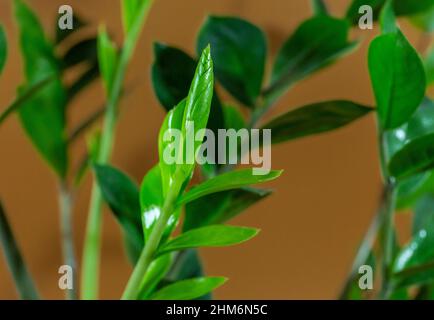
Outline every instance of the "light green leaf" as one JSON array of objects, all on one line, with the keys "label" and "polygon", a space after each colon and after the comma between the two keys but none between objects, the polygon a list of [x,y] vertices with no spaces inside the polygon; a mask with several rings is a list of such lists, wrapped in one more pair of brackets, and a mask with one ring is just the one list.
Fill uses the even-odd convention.
[{"label": "light green leaf", "polygon": [[224,284],[228,280],[223,277],[204,277],[202,278],[198,278],[185,280],[174,283],[163,288],[151,296],[151,300],[191,300],[202,296],[214,290]]},{"label": "light green leaf", "polygon": [[262,129],[271,129],[272,135],[272,143],[277,143],[334,130],[342,127],[364,116],[374,109],[367,107],[348,101],[328,101],[313,104],[290,111],[273,119],[262,127]]},{"label": "light green leaf", "polygon": [[3,27],[4,26],[0,25],[0,74],[2,71],[6,60],[7,54],[7,43],[6,38]]},{"label": "light green leaf", "polygon": [[181,234],[160,247],[158,254],[160,255],[169,252],[202,247],[217,247],[230,246],[246,242],[258,234],[259,230],[252,228],[221,225],[214,225],[191,230]]},{"label": "light green leaf", "polygon": [[352,42],[348,42],[349,24],[346,20],[340,20],[324,15],[316,16],[302,23],[284,44],[279,51],[274,64],[272,72],[271,83],[265,94],[271,102],[278,97],[297,82],[303,79],[338,59],[355,47],[356,43]]},{"label": "light green leaf", "polygon": [[311,5],[315,14],[318,15],[323,15],[323,14],[327,15],[328,13],[327,7],[324,1],[325,0],[311,0]]},{"label": "light green leaf", "polygon": [[279,177],[283,171],[273,170],[266,174],[262,175],[255,175],[253,169],[243,169],[222,174],[206,181],[194,187],[178,199],[178,205],[182,205],[190,202],[207,195],[223,191],[235,189],[253,184],[261,183],[273,180]]},{"label": "light green leaf", "polygon": [[157,286],[170,269],[173,260],[171,254],[168,254],[160,256],[151,263],[147,272],[142,282],[141,289],[138,299],[141,300],[146,300],[155,290]]},{"label": "light green leaf", "polygon": [[124,30],[125,34],[128,34],[131,30],[138,17],[138,16],[143,5],[150,6],[151,1],[153,0],[121,0],[122,10],[122,18]]},{"label": "light green leaf", "polygon": [[101,74],[104,81],[105,87],[107,92],[110,93],[118,64],[118,58],[119,60],[117,49],[115,45],[109,37],[104,28],[99,31],[97,44],[98,50],[98,58]]},{"label": "light green leaf", "polygon": [[394,33],[398,31],[398,29],[396,25],[396,19],[393,6],[392,0],[387,0],[381,12],[380,17],[380,21],[382,32],[383,34],[390,33]]},{"label": "light green leaf", "polygon": [[248,106],[253,107],[260,93],[264,73],[266,53],[267,50],[265,37],[262,31],[257,27],[247,21],[234,17],[222,17],[210,16],[205,22],[199,33],[197,41],[197,52],[199,53],[210,43],[212,50],[212,58],[214,62],[216,76],[224,88],[242,103]]},{"label": "light green leaf", "polygon": [[373,40],[369,49],[369,59],[368,57],[370,75],[377,103],[379,121],[384,130],[396,128],[409,120],[424,98],[426,83],[425,74],[422,63],[416,51],[410,44],[402,33],[398,31],[399,32],[382,35]]},{"label": "light green leaf", "polygon": [[59,62],[55,57],[53,45],[47,41],[42,28],[36,16],[21,0],[14,0],[15,14],[19,29],[19,35],[21,50],[24,61],[24,67],[27,84],[19,91],[24,92],[43,79],[52,76],[54,80],[38,92],[19,109],[20,120],[27,134],[37,149],[59,176],[65,178],[67,169],[67,152],[65,126],[66,93],[61,81]]},{"label": "light green leaf", "polygon": [[122,228],[126,240],[127,252],[132,262],[135,263],[138,259],[143,248],[144,244],[143,234],[141,224],[140,213],[139,192],[137,186],[130,178],[120,171],[112,167],[104,165],[99,165],[95,164],[93,168],[103,197],[111,209]]},{"label": "light green leaf", "polygon": [[[159,165],[157,165],[150,170],[145,176],[141,185],[140,194],[141,215],[145,239],[148,239],[157,221],[160,216],[164,200],[163,193],[162,184],[161,169]],[[161,241],[164,242],[171,234],[176,227],[180,216],[180,210],[176,210],[172,216],[169,219]]]},{"label": "light green leaf", "polygon": [[[272,191],[249,188],[240,188],[238,189],[230,190],[207,195],[187,204],[183,228],[184,232],[193,229],[209,225],[225,223],[239,214],[254,204],[262,200],[270,195]],[[203,210],[206,206],[207,210]]]}]

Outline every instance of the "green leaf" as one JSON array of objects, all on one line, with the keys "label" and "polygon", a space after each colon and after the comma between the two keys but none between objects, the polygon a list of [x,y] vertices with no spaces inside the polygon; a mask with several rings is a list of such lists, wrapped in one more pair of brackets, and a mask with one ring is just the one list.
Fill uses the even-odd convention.
[{"label": "green leaf", "polygon": [[398,31],[398,29],[396,25],[396,17],[394,12],[392,0],[387,0],[381,12],[380,17],[380,21],[382,32],[383,34],[388,33],[394,33]]},{"label": "green leaf", "polygon": [[28,270],[12,230],[1,202],[0,200],[0,244],[3,250],[6,262],[14,280],[17,289],[20,295],[21,299],[30,300],[38,300],[39,298],[37,291],[32,278]]},{"label": "green leaf", "polygon": [[[98,59],[98,38],[89,38],[80,41],[71,46],[66,52],[62,58],[63,69],[67,69],[85,62],[89,64],[93,64],[97,63]],[[105,41],[109,41],[106,34],[104,33],[105,40]]]},{"label": "green leaf", "polygon": [[194,187],[178,199],[178,205],[183,205],[200,198],[215,193],[235,189],[253,184],[261,183],[273,180],[279,177],[283,171],[273,170],[264,175],[255,175],[253,169],[243,169],[222,174],[206,181]]},{"label": "green leaf", "polygon": [[374,17],[375,21],[378,17],[382,7],[385,2],[385,0],[353,0],[349,7],[348,8],[346,14],[346,18],[353,24],[358,24],[359,19],[362,15],[359,11],[360,7],[365,6],[369,6],[373,9]]},{"label": "green leaf", "polygon": [[6,36],[2,25],[0,25],[0,73],[1,73],[5,64],[6,59],[7,55],[7,45]]},{"label": "green leaf", "polygon": [[398,179],[403,179],[423,172],[434,168],[434,134],[430,134],[425,136],[415,139],[407,144],[398,152],[393,156],[389,164],[389,171],[391,175]]},{"label": "green leaf", "polygon": [[12,104],[7,107],[0,115],[0,125],[6,120],[9,115],[18,110],[23,106],[42,89],[54,79],[50,76],[37,82],[33,86],[29,87],[18,96]]},{"label": "green leaf", "polygon": [[[15,0],[15,13],[19,29],[19,36],[22,55],[24,59],[24,66],[27,85],[23,88],[30,88],[31,87],[46,77],[53,76],[53,81],[29,100],[19,109],[20,119],[23,126],[30,139],[38,150],[60,177],[64,178],[67,170],[67,152],[65,126],[65,115],[66,93],[61,81],[60,74],[59,61],[55,58],[53,45],[46,40],[42,27],[34,14],[21,0]],[[25,92],[26,89],[22,89],[21,92]]]},{"label": "green leaf", "polygon": [[223,277],[204,277],[198,278],[185,280],[174,283],[163,288],[151,296],[151,300],[191,300],[202,296],[214,290],[224,284],[228,280]]},{"label": "green leaf", "polygon": [[414,208],[414,212],[412,228],[412,235],[415,236],[422,230],[426,230],[434,227],[434,194],[429,194],[419,199],[417,203]]},{"label": "green leaf", "polygon": [[136,21],[137,18],[141,8],[145,1],[146,2],[152,2],[149,0],[122,0],[121,5],[122,3],[122,16],[124,31],[125,34],[129,34],[130,31]]},{"label": "green leaf", "polygon": [[118,64],[118,58],[119,60],[117,49],[114,43],[110,39],[105,29],[101,29],[98,35],[97,48],[98,46],[98,56],[99,66],[101,73],[105,86],[107,92],[110,93],[112,87]]},{"label": "green leaf", "polygon": [[[147,240],[161,214],[162,207],[164,201],[162,185],[161,169],[159,165],[157,165],[150,170],[145,176],[141,185],[140,194],[140,201],[142,222],[145,238]],[[180,210],[176,210],[169,219],[165,230],[163,234],[161,242],[164,242],[169,237],[176,227],[179,220]]]},{"label": "green leaf", "polygon": [[140,255],[144,244],[143,234],[141,224],[140,211],[139,192],[137,186],[130,178],[120,171],[112,167],[104,165],[99,165],[95,164],[93,167],[100,189],[104,199],[110,207],[121,226],[126,240],[127,248],[127,252],[132,262],[135,263]]},{"label": "green leaf", "polygon": [[[155,92],[161,104],[162,104],[168,112],[188,95],[190,86],[195,73],[196,61],[183,51],[160,43],[154,43],[154,50],[155,60],[152,66],[152,81]],[[214,89],[208,124],[208,128],[217,134],[217,129],[224,128],[223,113],[221,103]]]},{"label": "green leaf", "polygon": [[[262,200],[270,195],[272,191],[249,188],[240,188],[238,189],[230,190],[212,194],[199,198],[187,204],[183,228],[183,232],[208,225],[221,224],[226,222],[233,218],[254,204]],[[206,206],[207,210],[203,210]]]},{"label": "green leaf", "polygon": [[223,108],[224,120],[226,129],[234,129],[238,131],[239,130],[247,127],[246,123],[243,116],[237,108],[233,106],[229,105],[224,105]]},{"label": "green leaf", "polygon": [[205,22],[199,33],[197,41],[197,52],[201,52],[210,43],[212,50],[212,58],[214,62],[216,76],[224,88],[242,103],[248,106],[253,107],[260,93],[265,67],[265,61],[267,48],[265,36],[259,28],[247,21],[234,17],[222,17],[210,16]]},{"label": "green leaf", "polygon": [[434,83],[434,45],[433,45],[430,50],[424,62],[425,72],[426,72],[427,84],[429,85],[433,83]]},{"label": "green leaf", "polygon": [[277,143],[312,135],[326,132],[340,128],[364,116],[374,109],[359,104],[348,101],[327,101],[313,104],[293,110],[279,116],[263,126],[262,129],[271,129],[272,135],[272,143]]},{"label": "green leaf", "polygon": [[316,16],[302,23],[283,45],[279,51],[273,67],[270,87],[265,91],[265,95],[272,101],[282,94],[297,82],[303,79],[338,59],[355,47],[356,42],[348,42],[349,24],[346,20],[342,20],[323,15]]},{"label": "green leaf", "polygon": [[170,254],[160,256],[151,263],[147,272],[142,282],[142,288],[138,298],[140,300],[146,300],[155,290],[157,286],[170,269],[172,261],[172,255]]},{"label": "green leaf", "polygon": [[214,225],[191,230],[181,234],[160,247],[158,254],[160,255],[169,252],[202,247],[217,247],[230,246],[246,242],[258,234],[259,230],[252,228],[221,225]]},{"label": "green leaf", "polygon": [[327,15],[328,13],[327,7],[324,1],[325,0],[311,0],[311,4],[314,12],[316,15]]},{"label": "green leaf", "polygon": [[402,33],[398,31],[399,32],[382,35],[373,40],[370,46],[368,60],[371,79],[377,103],[379,121],[383,129],[392,129],[397,127],[408,121],[422,101],[424,97],[426,84],[425,74],[422,63],[416,51],[410,44]]}]

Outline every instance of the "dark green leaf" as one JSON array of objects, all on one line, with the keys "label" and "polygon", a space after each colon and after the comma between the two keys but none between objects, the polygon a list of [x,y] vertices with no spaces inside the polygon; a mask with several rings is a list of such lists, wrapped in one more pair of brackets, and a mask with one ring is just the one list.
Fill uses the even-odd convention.
[{"label": "dark green leaf", "polygon": [[323,15],[323,14],[327,15],[328,13],[327,7],[324,1],[325,0],[311,0],[311,4],[314,12],[316,15]]},{"label": "dark green leaf", "polygon": [[237,131],[241,129],[246,128],[246,123],[243,116],[237,108],[229,105],[225,105],[224,104],[223,109],[225,128],[228,129],[233,129],[237,130]]},{"label": "dark green leaf", "polygon": [[98,55],[99,67],[105,86],[107,92],[110,94],[113,83],[119,59],[117,49],[115,45],[109,37],[106,31],[103,28],[98,35],[98,41],[97,45],[98,49]]},{"label": "dark green leaf", "polygon": [[398,179],[404,179],[434,168],[434,134],[430,134],[416,139],[406,144],[404,148],[395,154],[392,158],[389,164],[389,171],[391,175]]},{"label": "dark green leaf", "polygon": [[347,19],[351,21],[353,24],[357,24],[359,20],[362,15],[359,11],[360,7],[365,6],[369,6],[372,8],[374,15],[373,19],[374,17],[375,21],[378,18],[380,11],[382,7],[385,2],[385,0],[353,0],[347,11],[346,15]]},{"label": "dark green leaf", "polygon": [[29,300],[35,300],[39,299],[38,294],[31,276],[28,271],[15,237],[12,230],[1,202],[0,203],[0,244],[2,247],[8,267],[13,277],[17,289],[22,299]]},{"label": "dark green leaf", "polygon": [[7,45],[6,38],[3,27],[4,26],[0,25],[0,74],[2,71],[6,60],[7,52]]},{"label": "dark green leaf", "polygon": [[142,250],[144,243],[143,234],[141,224],[140,211],[139,192],[136,185],[130,178],[120,171],[112,167],[94,164],[94,169],[97,181],[104,199],[110,207],[123,230],[128,248],[128,252],[133,263],[136,262]]},{"label": "dark green leaf", "polygon": [[181,234],[160,247],[159,251],[159,255],[169,252],[202,247],[217,247],[230,246],[246,242],[258,234],[259,230],[253,228],[229,226],[225,225],[213,225],[191,230]]},{"label": "dark green leaf", "polygon": [[151,296],[151,300],[189,300],[197,298],[202,296],[214,290],[225,283],[227,279],[222,277],[205,277],[199,278],[185,280],[174,283],[163,288]]},{"label": "dark green leaf", "polygon": [[241,188],[249,185],[261,183],[273,180],[280,176],[283,171],[274,170],[264,175],[255,175],[253,169],[243,169],[222,174],[206,181],[194,187],[182,196],[180,198],[177,205],[183,205],[200,198],[218,192]]},{"label": "dark green leaf", "polygon": [[[187,204],[186,209],[186,213],[183,228],[184,232],[193,229],[209,225],[225,223],[245,210],[254,204],[270,195],[272,191],[249,188],[242,188],[211,194],[200,198]],[[207,207],[207,211],[203,209]]]},{"label": "dark green leaf", "polygon": [[382,35],[373,40],[369,49],[369,68],[372,84],[377,102],[379,122],[384,130],[395,128],[408,121],[422,101],[424,97],[426,84],[425,74],[422,63],[416,51],[410,44],[402,33],[398,31],[399,32]]},{"label": "dark green leaf", "polygon": [[81,73],[77,79],[73,82],[67,90],[68,90],[68,102],[71,102],[83,89],[87,87],[95,80],[99,77],[99,66],[97,62],[94,63],[96,64],[91,65],[88,69]]},{"label": "dark green leaf", "polygon": [[81,41],[75,44],[67,50],[65,54],[62,59],[63,64],[63,68],[67,69],[75,66],[81,63],[86,62],[90,64],[94,64],[98,61],[97,44],[97,38],[90,38]]},{"label": "dark green leaf", "polygon": [[310,19],[301,24],[280,49],[273,67],[271,82],[270,86],[265,93],[271,101],[275,99],[297,82],[326,66],[354,48],[356,43],[348,41],[349,23],[345,20],[336,19],[325,15],[321,15]]},{"label": "dark green leaf", "polygon": [[[15,0],[15,13],[19,28],[21,49],[24,60],[24,66],[27,83],[25,87],[29,88],[46,77],[53,76],[53,81],[23,105],[19,110],[20,118],[23,126],[29,137],[42,155],[54,169],[60,177],[65,177],[67,169],[67,158],[65,126],[65,116],[66,94],[61,81],[59,63],[54,54],[53,46],[46,39],[42,28],[37,18],[29,8],[20,0]],[[24,88],[21,92],[25,92]]]},{"label": "dark green leaf", "polygon": [[328,101],[309,105],[286,113],[279,116],[263,126],[262,129],[271,129],[272,135],[272,142],[277,143],[334,130],[344,126],[366,115],[373,109],[348,101]]},{"label": "dark green leaf", "polygon": [[264,73],[266,53],[267,49],[265,37],[262,31],[254,25],[242,19],[233,17],[220,17],[210,16],[205,22],[200,31],[197,41],[197,52],[199,53],[210,43],[212,50],[212,58],[214,62],[216,76],[224,88],[236,98],[245,105],[253,107],[260,93]]},{"label": "dark green leaf", "polygon": [[[140,190],[140,199],[142,222],[145,239],[149,237],[157,221],[160,216],[164,200],[162,184],[161,170],[159,164],[150,170],[144,178]],[[176,227],[180,216],[180,210],[178,209],[169,219],[165,230],[163,234],[161,242],[164,242],[171,234]]]}]

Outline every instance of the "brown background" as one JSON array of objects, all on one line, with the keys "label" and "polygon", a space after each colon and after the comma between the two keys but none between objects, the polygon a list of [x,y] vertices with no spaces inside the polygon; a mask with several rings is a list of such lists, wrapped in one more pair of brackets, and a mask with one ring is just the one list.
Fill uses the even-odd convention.
[{"label": "brown background", "polygon": [[[202,251],[208,275],[227,275],[231,280],[217,292],[216,298],[277,299],[335,298],[351,263],[356,248],[375,210],[380,187],[375,137],[374,117],[370,116],[342,130],[273,147],[273,168],[286,170],[282,178],[270,184],[277,192],[235,220],[234,224],[258,227],[262,229],[260,236],[245,244],[235,247]],[[134,92],[122,102],[123,113],[119,123],[113,163],[127,172],[138,181],[156,161],[156,136],[164,114],[153,93],[149,76],[152,59],[152,42],[158,40],[177,46],[193,53],[195,34],[207,14],[234,15],[248,19],[265,30],[269,38],[270,55],[274,56],[278,47],[299,23],[311,15],[309,0],[156,0],[128,74],[128,84],[137,83]],[[61,262],[59,239],[55,177],[36,153],[22,131],[16,117],[12,117],[0,129],[0,193],[29,266],[44,297],[59,298],[63,296],[57,285],[57,270]],[[366,64],[367,42],[377,31],[357,31],[354,36],[363,40],[361,48],[350,56],[298,85],[279,102],[274,114],[308,103],[329,99],[349,99],[372,105],[373,99]],[[85,18],[93,22],[92,29],[101,23],[107,24],[119,43],[122,38],[119,4],[118,0],[29,0],[30,5],[36,10],[46,29],[52,32],[59,5],[68,3]],[[118,298],[132,269],[125,260],[118,226],[106,209],[104,217],[101,298]],[[12,1],[0,0],[0,22],[5,25],[9,42],[9,55],[6,67],[0,79],[0,106],[5,106],[13,99],[16,88],[22,81],[22,66],[17,44],[17,30],[12,18]],[[89,90],[82,94],[69,110],[70,128],[104,101],[101,83],[95,83]],[[74,224],[77,249],[81,254],[83,235],[88,204],[91,179],[88,175],[84,186],[77,192]],[[0,299],[15,299],[16,295],[2,255],[0,255]],[[342,15],[349,1],[345,0],[328,0],[333,13]],[[405,31],[416,46],[419,42],[418,33],[405,24]],[[82,142],[72,150],[75,164],[85,148]],[[409,217],[400,215],[399,224],[404,227]]]}]

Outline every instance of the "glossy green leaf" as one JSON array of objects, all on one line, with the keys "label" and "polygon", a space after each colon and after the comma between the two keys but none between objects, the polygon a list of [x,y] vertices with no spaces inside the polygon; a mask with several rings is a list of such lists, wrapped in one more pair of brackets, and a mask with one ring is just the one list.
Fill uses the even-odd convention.
[{"label": "glossy green leaf", "polygon": [[98,56],[99,66],[101,73],[105,86],[107,92],[111,92],[111,90],[118,63],[118,54],[117,49],[115,45],[109,37],[106,31],[103,28],[98,35],[98,40],[97,44],[98,50]]},{"label": "glossy green leaf", "polygon": [[368,60],[371,79],[377,103],[379,122],[384,130],[396,128],[409,120],[424,98],[426,82],[424,69],[421,61],[416,51],[410,44],[402,33],[398,31],[399,32],[382,35],[373,40],[370,46]]},{"label": "glossy green leaf", "polygon": [[6,36],[2,25],[0,25],[0,73],[1,73],[5,64],[7,53],[7,45]]},{"label": "glossy green leaf", "polygon": [[19,110],[20,120],[26,132],[31,140],[38,150],[60,177],[65,177],[67,169],[67,155],[65,125],[65,116],[66,94],[60,78],[60,74],[59,61],[55,58],[53,45],[47,41],[42,28],[37,18],[31,10],[20,0],[15,0],[15,14],[19,29],[19,35],[21,50],[24,61],[24,67],[27,84],[22,88],[21,93],[26,92],[26,88],[30,88],[38,82],[47,77],[53,76],[53,81],[29,100]]},{"label": "glossy green leaf", "polygon": [[[241,188],[237,189],[207,195],[187,204],[183,228],[184,232],[193,229],[209,225],[220,224],[227,222],[254,204],[262,200],[271,194],[272,191],[249,188]],[[207,207],[207,211],[203,209]]]},{"label": "glossy green leaf", "polygon": [[396,18],[393,6],[393,4],[392,0],[387,0],[381,12],[380,17],[380,23],[382,31],[383,34],[388,33],[394,33],[398,31],[398,29],[396,23]]},{"label": "glossy green leaf", "polygon": [[425,69],[427,80],[427,84],[431,84],[434,83],[434,45],[433,45],[430,50],[424,62]]},{"label": "glossy green leaf", "polygon": [[[196,61],[183,51],[160,43],[154,43],[154,51],[155,59],[152,68],[152,81],[155,92],[161,104],[169,111],[188,95],[190,86],[195,73]],[[217,133],[217,129],[224,128],[223,113],[221,103],[215,91],[214,90],[208,124],[208,128]]]},{"label": "glossy green leaf", "polygon": [[147,272],[142,282],[141,289],[138,300],[144,300],[148,298],[152,292],[154,292],[157,286],[170,269],[172,261],[172,255],[170,254],[160,256],[151,263]]},{"label": "glossy green leaf", "polygon": [[5,259],[6,262],[14,280],[16,287],[22,300],[35,300],[39,299],[39,296],[32,278],[29,272],[21,252],[17,243],[17,241],[6,215],[6,213],[0,200],[0,246],[2,247]]},{"label": "glossy green leaf", "polygon": [[200,198],[215,193],[235,189],[247,186],[252,184],[256,184],[274,180],[280,176],[283,171],[273,170],[266,174],[262,175],[254,175],[254,169],[242,169],[222,174],[206,181],[194,187],[182,196],[180,198],[177,205],[183,205]]},{"label": "glossy green leaf", "polygon": [[262,127],[262,129],[272,129],[272,142],[277,143],[334,130],[342,127],[364,116],[374,109],[348,101],[327,101],[313,104],[290,111],[273,119]]},{"label": "glossy green leaf", "polygon": [[274,100],[297,82],[303,79],[338,59],[355,47],[356,43],[348,41],[349,23],[345,20],[336,19],[325,15],[316,16],[302,23],[283,45],[279,51],[273,67],[270,87],[266,91],[265,93],[269,100]]},{"label": "glossy green leaf", "polygon": [[434,227],[434,192],[419,199],[417,203],[414,208],[414,214],[412,222],[412,235],[417,236],[420,231],[429,229]]},{"label": "glossy green leaf", "polygon": [[393,156],[389,164],[389,171],[391,175],[398,179],[408,178],[410,176],[424,172],[434,168],[434,134],[430,134],[416,139],[410,142],[402,149]]},{"label": "glossy green leaf", "polygon": [[258,234],[259,230],[252,228],[221,225],[214,225],[195,229],[185,232],[164,244],[159,250],[159,255],[169,252],[202,247],[217,247],[230,246],[246,242]]},{"label": "glossy green leaf", "polygon": [[[141,185],[140,194],[141,216],[145,239],[147,239],[151,233],[157,221],[160,216],[164,200],[163,193],[161,171],[160,166],[158,165],[150,170],[145,176]],[[180,216],[180,210],[176,210],[174,214],[169,219],[161,241],[164,242],[171,234],[176,227]]]},{"label": "glossy green leaf", "polygon": [[214,62],[216,76],[224,88],[243,104],[253,107],[260,93],[265,67],[265,61],[267,48],[265,36],[259,28],[247,21],[234,17],[222,17],[210,16],[205,22],[200,31],[197,40],[197,52],[201,52],[210,43],[212,50],[212,58]]},{"label": "glossy green leaf", "polygon": [[140,212],[139,191],[136,185],[130,178],[120,171],[110,166],[100,165],[95,164],[94,169],[97,181],[104,199],[110,207],[121,226],[126,240],[127,247],[127,251],[132,262],[136,262],[142,250],[144,243],[143,233],[141,225]]},{"label": "glossy green leaf", "polygon": [[180,281],[173,284],[167,286],[163,288],[151,296],[151,300],[191,300],[202,296],[214,290],[224,284],[228,280],[223,277],[204,277],[202,278],[197,278]]}]

